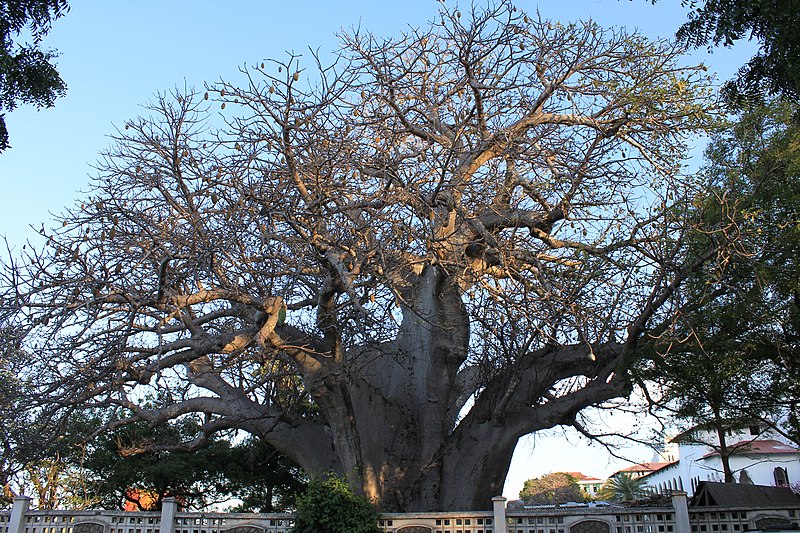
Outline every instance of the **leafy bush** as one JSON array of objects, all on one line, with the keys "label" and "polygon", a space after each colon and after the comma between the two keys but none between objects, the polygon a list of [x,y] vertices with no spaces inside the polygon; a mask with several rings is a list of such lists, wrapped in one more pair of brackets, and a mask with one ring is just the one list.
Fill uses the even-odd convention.
[{"label": "leafy bush", "polygon": [[344,479],[331,475],[327,478],[313,480],[309,483],[305,491],[297,500],[297,509],[293,533],[376,533],[380,531],[377,526],[377,521],[380,515],[379,511],[369,500],[354,493]]}]

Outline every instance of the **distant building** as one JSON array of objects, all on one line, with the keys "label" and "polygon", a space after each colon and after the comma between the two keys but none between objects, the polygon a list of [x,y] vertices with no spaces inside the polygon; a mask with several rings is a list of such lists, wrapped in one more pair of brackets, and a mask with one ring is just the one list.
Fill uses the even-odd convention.
[{"label": "distant building", "polygon": [[[727,446],[731,451],[729,463],[737,483],[776,487],[787,486],[800,480],[800,450],[778,435],[754,427],[726,430]],[[671,461],[642,475],[653,490],[662,494],[672,490],[684,490],[691,496],[702,481],[720,482],[724,480],[722,464],[718,448],[705,443],[716,443],[716,435],[706,428],[696,427],[671,439],[668,443],[664,455]]]},{"label": "distant building", "polygon": [[646,462],[642,463],[636,464],[618,471],[613,474],[612,477],[622,474],[627,474],[634,478],[644,477],[660,470],[670,465],[670,462]]},{"label": "distant building", "polygon": [[586,495],[594,499],[605,482],[605,480],[586,475],[580,472],[566,472],[576,480],[578,484]]}]

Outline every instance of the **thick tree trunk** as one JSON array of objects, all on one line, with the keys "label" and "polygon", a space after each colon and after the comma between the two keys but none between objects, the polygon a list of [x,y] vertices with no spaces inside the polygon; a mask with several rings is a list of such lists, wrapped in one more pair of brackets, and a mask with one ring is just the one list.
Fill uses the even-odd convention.
[{"label": "thick tree trunk", "polygon": [[[600,369],[610,366],[620,351],[617,345],[608,350],[586,347],[546,350],[531,354],[491,380],[481,379],[483,389],[473,408],[459,420],[457,416],[466,399],[478,391],[467,378],[473,369],[468,367],[469,320],[456,285],[433,266],[425,269],[405,296],[402,320],[395,340],[361,347],[338,355],[305,380],[329,426],[332,445],[340,459],[341,473],[387,511],[490,510],[491,498],[501,493],[517,440],[532,431],[572,421],[576,412],[587,405],[624,394],[624,389]],[[549,387],[562,376],[571,376],[584,367],[601,376],[576,392],[563,398],[543,400]],[[329,444],[319,443],[324,450]]]}]

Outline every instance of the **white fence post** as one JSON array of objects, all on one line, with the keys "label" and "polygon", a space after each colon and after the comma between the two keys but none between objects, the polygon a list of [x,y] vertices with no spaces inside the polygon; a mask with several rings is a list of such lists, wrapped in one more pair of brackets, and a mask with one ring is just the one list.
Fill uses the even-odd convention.
[{"label": "white fence post", "polygon": [[178,505],[177,499],[173,497],[167,497],[162,500],[162,505],[160,521],[160,533],[174,533]]},{"label": "white fence post", "polygon": [[30,505],[31,498],[24,496],[14,497],[13,501],[8,533],[24,533],[25,517]]},{"label": "white fence post", "polygon": [[688,510],[687,492],[683,491],[672,491],[672,503],[675,513],[675,519],[676,533],[691,533],[691,529]]},{"label": "white fence post", "polygon": [[501,496],[497,496],[491,499],[493,503],[494,527],[494,533],[506,533],[508,529],[506,514],[506,506],[505,506],[507,499]]}]

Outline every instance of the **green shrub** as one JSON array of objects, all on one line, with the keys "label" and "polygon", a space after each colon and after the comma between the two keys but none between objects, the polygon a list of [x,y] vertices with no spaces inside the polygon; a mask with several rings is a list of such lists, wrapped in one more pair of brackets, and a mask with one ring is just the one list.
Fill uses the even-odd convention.
[{"label": "green shrub", "polygon": [[377,521],[380,515],[378,509],[367,499],[354,493],[344,479],[332,475],[324,479],[311,480],[305,491],[297,500],[294,533],[376,533],[380,531],[377,526]]}]

